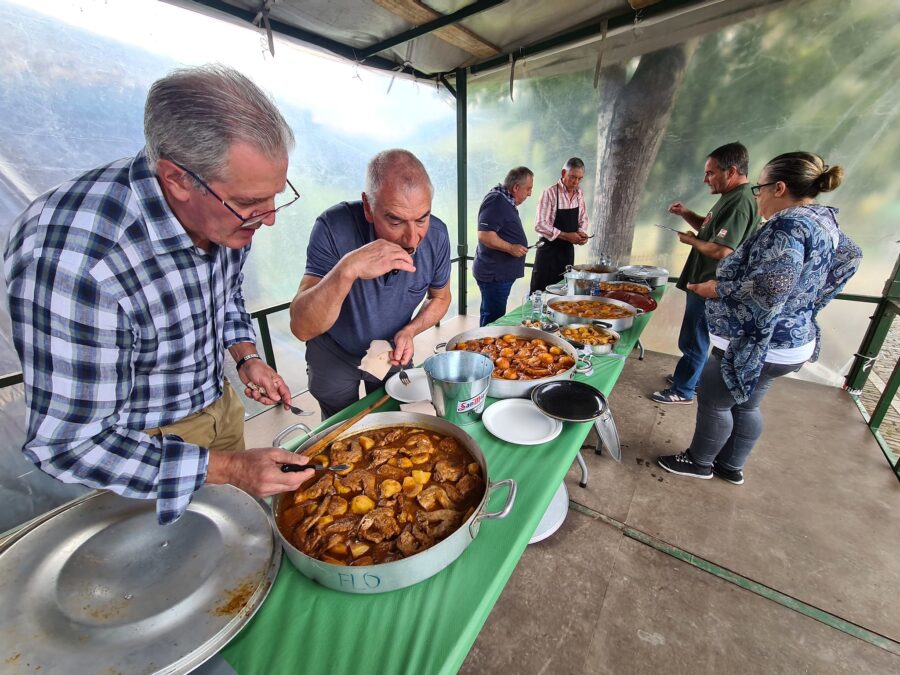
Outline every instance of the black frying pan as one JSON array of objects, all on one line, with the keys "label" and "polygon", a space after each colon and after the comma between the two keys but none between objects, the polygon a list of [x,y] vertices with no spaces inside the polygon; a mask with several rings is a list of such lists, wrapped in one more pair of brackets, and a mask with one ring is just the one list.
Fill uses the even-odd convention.
[{"label": "black frying pan", "polygon": [[[579,422],[593,421],[602,443],[616,461],[621,461],[621,449],[618,433],[605,396],[592,385],[573,380],[549,382],[539,385],[532,390],[530,395],[532,400],[539,409],[550,417],[566,421]],[[601,452],[598,446],[597,453]]]}]

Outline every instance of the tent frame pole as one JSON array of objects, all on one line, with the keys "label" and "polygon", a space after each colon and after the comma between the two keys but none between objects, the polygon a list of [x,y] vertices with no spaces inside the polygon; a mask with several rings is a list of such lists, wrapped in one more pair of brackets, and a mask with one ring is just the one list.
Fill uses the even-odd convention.
[{"label": "tent frame pole", "polygon": [[465,69],[457,69],[455,73],[457,150],[457,226],[458,286],[458,315],[466,315],[467,311],[468,252],[467,237],[467,81],[467,73]]}]

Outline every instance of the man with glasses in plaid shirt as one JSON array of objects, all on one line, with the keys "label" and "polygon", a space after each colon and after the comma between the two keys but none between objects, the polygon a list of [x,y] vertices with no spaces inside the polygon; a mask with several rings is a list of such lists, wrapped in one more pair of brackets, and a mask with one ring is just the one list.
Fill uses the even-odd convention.
[{"label": "man with glasses in plaid shirt", "polygon": [[177,521],[201,485],[230,483],[260,498],[298,487],[313,472],[283,473],[280,465],[297,461],[296,456],[276,448],[244,449],[243,407],[225,378],[225,348],[231,352],[248,396],[268,405],[290,401],[290,391],[282,379],[256,353],[254,330],[242,296],[243,267],[253,236],[261,226],[274,224],[276,211],[299,197],[285,176],[294,135],[270,99],[246,77],[227,67],[210,66],[178,70],[152,84],[145,107],[145,147],[137,155],[88,172],[42,195],[14,222],[4,257],[15,346],[22,362],[28,410],[25,455],[44,471],[62,481],[111,490],[126,497],[154,499],[160,524]]}]

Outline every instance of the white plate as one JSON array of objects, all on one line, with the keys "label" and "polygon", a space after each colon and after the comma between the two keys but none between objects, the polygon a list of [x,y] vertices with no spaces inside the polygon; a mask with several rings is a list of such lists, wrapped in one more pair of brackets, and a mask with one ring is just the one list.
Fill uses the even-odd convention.
[{"label": "white plate", "polygon": [[410,379],[410,385],[404,385],[399,378],[399,371],[386,381],[385,386],[386,392],[393,398],[398,401],[406,403],[425,400],[431,401],[431,394],[426,375],[424,369],[419,368],[405,369]]},{"label": "white plate", "polygon": [[523,445],[534,445],[547,442],[555,438],[561,433],[562,423],[558,420],[549,417],[539,410],[532,401],[525,399],[505,399],[492,404],[483,414],[482,421],[489,432],[500,439],[511,443]]},{"label": "white plate", "polygon": [[529,542],[531,544],[544,540],[557,531],[561,526],[566,518],[569,504],[569,497],[564,481],[554,495],[546,511]]}]

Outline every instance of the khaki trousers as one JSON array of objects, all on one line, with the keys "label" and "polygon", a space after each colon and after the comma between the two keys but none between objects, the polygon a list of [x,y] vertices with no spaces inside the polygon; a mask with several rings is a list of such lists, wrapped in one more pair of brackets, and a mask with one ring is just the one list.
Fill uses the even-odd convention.
[{"label": "khaki trousers", "polygon": [[202,410],[172,424],[145,430],[151,436],[170,434],[178,435],[186,441],[216,451],[241,451],[245,449],[244,436],[244,406],[226,378],[224,384],[222,397]]}]

